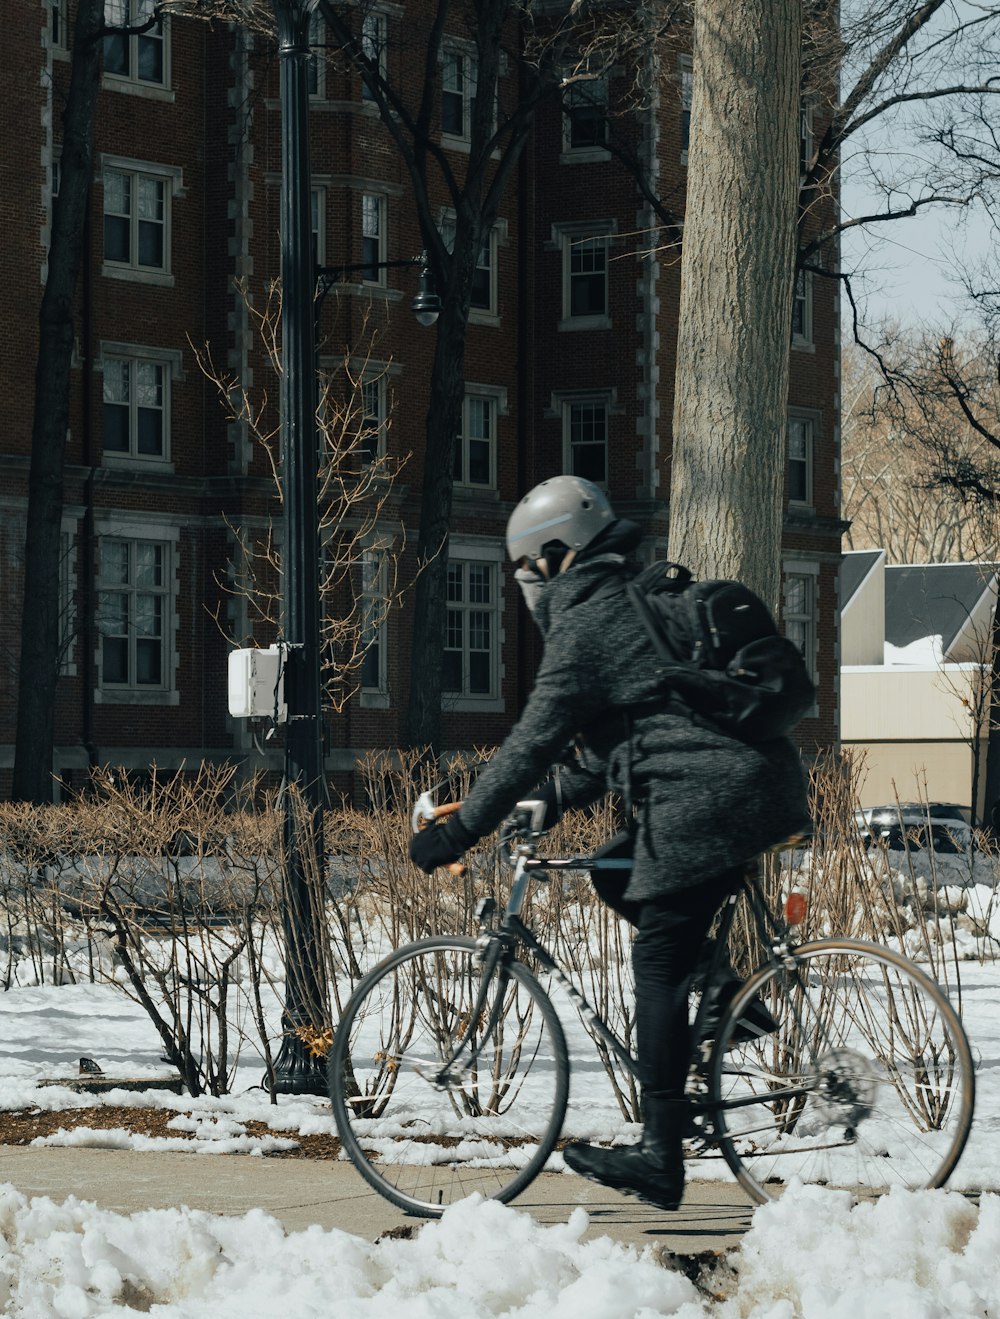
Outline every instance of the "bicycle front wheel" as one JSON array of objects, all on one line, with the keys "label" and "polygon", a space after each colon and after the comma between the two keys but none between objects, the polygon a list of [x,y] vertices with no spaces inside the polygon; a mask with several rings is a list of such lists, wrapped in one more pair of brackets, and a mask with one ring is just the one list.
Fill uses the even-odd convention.
[{"label": "bicycle front wheel", "polygon": [[328,1073],[332,1106],[343,1149],[365,1179],[395,1206],[422,1216],[439,1217],[449,1205],[473,1193],[504,1201],[514,1198],[540,1173],[560,1134],[567,1102],[569,1066],[564,1034],[550,1000],[529,970],[515,959],[499,965],[484,984],[482,963],[474,939],[434,936],[397,950],[359,981],[337,1028]]},{"label": "bicycle front wheel", "polygon": [[[775,1197],[792,1179],[846,1189],[865,1199],[899,1186],[913,1189],[943,1186],[955,1167],[967,1140],[974,1108],[974,1064],[961,1021],[941,988],[919,968],[893,952],[856,940],[823,940],[794,949],[787,964],[760,967],[733,1000],[721,1024],[709,1065],[709,1084],[715,1132],[725,1159],[743,1187],[760,1203]],[[738,1021],[753,999],[760,999],[778,1024],[774,1033],[744,1042]]]}]

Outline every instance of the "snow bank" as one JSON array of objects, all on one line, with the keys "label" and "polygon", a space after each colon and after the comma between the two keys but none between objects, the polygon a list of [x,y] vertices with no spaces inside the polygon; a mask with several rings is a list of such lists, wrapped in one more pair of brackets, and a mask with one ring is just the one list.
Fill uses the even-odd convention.
[{"label": "snow bank", "polygon": [[474,1197],[419,1229],[411,1240],[389,1239],[373,1244],[346,1233],[315,1228],[285,1235],[278,1221],[261,1211],[230,1219],[187,1210],[144,1211],[125,1218],[71,1198],[62,1206],[41,1197],[30,1202],[9,1186],[0,1188],[0,1311],[17,1319],[77,1319],[152,1311],[161,1319],[268,1319],[287,1314],[299,1319],[613,1319],[880,1319],[899,1314],[911,1319],[977,1319],[1000,1308],[1000,1273],[996,1268],[1000,1198],[986,1194],[980,1207],[949,1191],[892,1194],[875,1203],[854,1206],[844,1193],[792,1187],[782,1200],[759,1209],[741,1246],[703,1278],[701,1290],[681,1274],[659,1264],[651,1249],[640,1253],[605,1237],[583,1243],[588,1216],[578,1208],[565,1224],[545,1228],[512,1208]]},{"label": "snow bank", "polygon": [[28,1201],[10,1187],[0,1188],[0,1311],[18,1319],[77,1319],[154,1310],[159,1319],[273,1319],[277,1315],[294,1315],[296,1319],[500,1319],[650,1319],[661,1314],[697,1319],[704,1313],[692,1282],[608,1238],[581,1243],[588,1217],[578,1209],[564,1225],[542,1229],[526,1214],[475,1198],[449,1210],[441,1221],[425,1225],[412,1240],[387,1240],[374,1245],[346,1233],[315,1228],[286,1235],[277,1220],[259,1210],[237,1219],[184,1210],[145,1211],[125,1218],[71,1198],[61,1207],[44,1198]]}]

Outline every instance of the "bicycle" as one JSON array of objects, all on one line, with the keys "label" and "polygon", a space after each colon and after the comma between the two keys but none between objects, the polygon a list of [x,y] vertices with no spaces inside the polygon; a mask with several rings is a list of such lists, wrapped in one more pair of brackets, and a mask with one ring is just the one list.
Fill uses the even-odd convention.
[{"label": "bicycle", "polygon": [[[857,939],[827,937],[796,945],[792,932],[804,915],[804,895],[793,893],[782,916],[771,911],[762,892],[762,857],[748,869],[741,888],[724,905],[703,955],[709,968],[692,1022],[687,1151],[703,1158],[717,1150],[749,1196],[760,1204],[777,1196],[792,1177],[873,1197],[895,1186],[932,1188],[945,1184],[961,1156],[972,1123],[975,1085],[973,1059],[961,1022],[942,989],[922,970],[895,952]],[[634,1077],[636,1061],[520,917],[530,882],[550,872],[622,868],[628,860],[590,856],[540,857],[544,803],[520,802],[501,832],[501,856],[515,864],[509,899],[499,917],[492,898],[478,905],[479,937],[432,936],[397,949],[359,980],[337,1028],[328,1071],[330,1097],[343,1150],[367,1182],[386,1199],[409,1213],[433,1218],[472,1192],[507,1202],[522,1192],[543,1168],[559,1141],[567,1105],[571,1067],[564,1029],[547,991],[517,953],[526,949],[536,967],[559,981],[590,1030]],[[710,989],[728,969],[725,948],[742,893],[765,957],[724,1008],[709,1040]],[[778,1029],[747,1041],[742,1018],[762,1001]],[[794,837],[771,851],[802,844]]]}]

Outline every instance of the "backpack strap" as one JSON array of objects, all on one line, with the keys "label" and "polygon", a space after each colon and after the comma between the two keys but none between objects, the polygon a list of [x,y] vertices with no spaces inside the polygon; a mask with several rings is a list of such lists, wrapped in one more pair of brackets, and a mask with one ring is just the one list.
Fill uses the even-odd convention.
[{"label": "backpack strap", "polygon": [[630,600],[660,660],[670,665],[676,663],[665,643],[661,631],[647,602],[645,593],[640,589],[635,580],[626,583],[626,590]]}]

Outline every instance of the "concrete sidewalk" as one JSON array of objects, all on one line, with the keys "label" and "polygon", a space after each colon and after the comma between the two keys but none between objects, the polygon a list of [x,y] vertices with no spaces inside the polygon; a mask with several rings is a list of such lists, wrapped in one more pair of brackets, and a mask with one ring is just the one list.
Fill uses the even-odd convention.
[{"label": "concrete sidewalk", "polygon": [[[0,1183],[9,1183],[28,1196],[45,1196],[59,1202],[71,1195],[125,1215],[146,1208],[188,1207],[220,1214],[241,1215],[258,1206],[278,1218],[289,1232],[315,1224],[338,1229],[372,1240],[392,1229],[408,1224],[418,1229],[425,1220],[404,1215],[372,1191],[349,1164],[332,1160],[263,1158],[243,1155],[213,1155],[107,1149],[0,1146]],[[568,1174],[542,1174],[512,1205],[544,1224],[563,1223],[580,1204],[591,1217],[587,1237],[605,1236],[638,1246],[657,1245],[680,1255],[735,1246],[749,1225],[753,1208],[740,1188],[732,1182],[691,1182],[679,1211],[669,1214]]]}]

